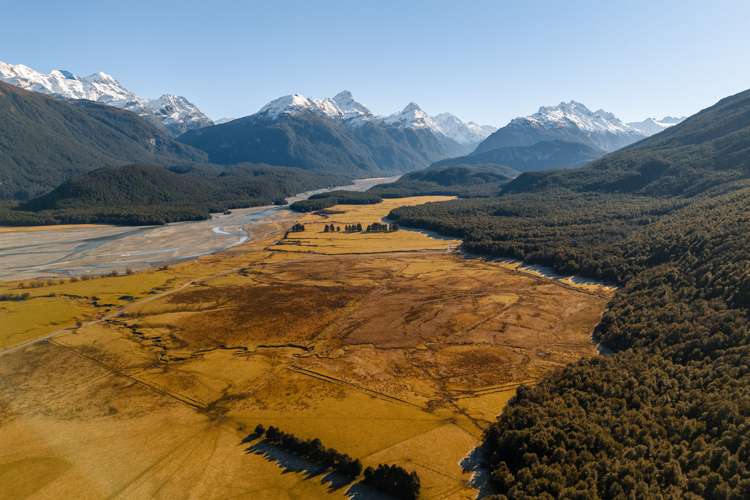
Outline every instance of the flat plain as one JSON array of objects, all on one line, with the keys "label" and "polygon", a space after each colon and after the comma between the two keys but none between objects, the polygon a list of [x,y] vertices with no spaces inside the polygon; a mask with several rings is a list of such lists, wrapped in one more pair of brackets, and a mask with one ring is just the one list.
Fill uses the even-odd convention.
[{"label": "flat plain", "polygon": [[[159,498],[304,498],[358,496],[356,486],[333,484],[303,461],[265,448],[250,449],[240,442],[259,422],[308,438],[315,438],[370,465],[394,463],[419,471],[425,498],[473,498],[476,494],[460,464],[477,444],[484,428],[493,420],[520,384],[531,384],[551,371],[597,352],[589,337],[612,292],[606,288],[553,279],[505,263],[465,258],[454,251],[460,242],[402,229],[391,233],[344,233],[345,224],[378,222],[394,207],[440,200],[444,197],[419,197],[385,201],[377,205],[335,207],[323,215],[280,213],[252,229],[253,240],[226,251],[164,269],[74,282],[69,280],[29,288],[29,281],[0,283],[0,293],[30,293],[28,301],[0,302],[0,485],[0,497],[15,498]],[[305,232],[284,233],[297,220],[305,224]],[[326,223],[342,227],[342,232],[324,233]]]}]

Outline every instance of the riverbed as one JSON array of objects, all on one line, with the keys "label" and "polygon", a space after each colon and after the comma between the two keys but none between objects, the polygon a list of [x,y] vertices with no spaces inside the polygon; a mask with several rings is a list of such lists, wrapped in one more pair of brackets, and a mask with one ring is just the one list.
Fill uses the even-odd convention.
[{"label": "riverbed", "polygon": [[[288,211],[288,205],[256,207],[232,210],[230,214],[215,214],[208,220],[174,223],[158,226],[131,227],[104,225],[82,225],[48,226],[41,228],[9,228],[0,233],[0,280],[10,280],[57,276],[63,277],[102,273],[170,264],[214,253],[242,244],[252,238],[254,225]],[[320,189],[298,194],[287,199],[289,203],[307,198],[314,194],[338,189],[364,191],[377,184],[395,181],[396,178],[357,179],[351,185]]]}]

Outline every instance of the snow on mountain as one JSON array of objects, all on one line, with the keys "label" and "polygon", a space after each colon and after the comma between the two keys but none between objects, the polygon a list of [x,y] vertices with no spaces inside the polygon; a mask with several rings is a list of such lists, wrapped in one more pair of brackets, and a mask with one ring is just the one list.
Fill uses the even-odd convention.
[{"label": "snow on mountain", "polygon": [[442,133],[442,131],[437,123],[415,103],[411,102],[401,111],[388,116],[382,120],[388,125],[404,128],[409,128],[418,129],[425,128],[438,133]]},{"label": "snow on mountain", "polygon": [[150,100],[142,98],[127,89],[111,75],[101,72],[82,77],[65,70],[54,70],[47,74],[39,72],[22,64],[12,65],[0,61],[0,80],[28,90],[70,99],[85,99],[128,110],[150,119],[156,123],[160,123],[176,135],[190,129],[210,125],[214,123],[194,105],[184,97],[165,94],[157,99]]},{"label": "snow on mountain", "polygon": [[366,118],[365,119],[371,118],[374,116],[369,109],[354,99],[350,91],[344,90],[332,98],[333,103],[340,109],[342,118],[346,120]]},{"label": "snow on mountain", "polygon": [[651,117],[639,122],[629,122],[627,125],[639,131],[645,135],[650,136],[660,132],[683,121],[686,117],[674,117],[668,116],[658,120]]},{"label": "snow on mountain", "polygon": [[339,119],[351,126],[358,126],[369,121],[378,121],[386,125],[400,128],[427,129],[433,132],[450,138],[461,144],[476,144],[485,138],[495,130],[493,127],[479,125],[473,122],[465,123],[450,113],[443,113],[434,117],[430,116],[414,103],[410,103],[401,111],[385,117],[376,116],[365,106],[354,99],[350,91],[344,90],[332,98],[311,99],[299,94],[288,95],[275,99],[261,108],[258,114],[273,119],[277,118],[283,114],[296,114],[304,112],[318,113],[334,119]]},{"label": "snow on mountain", "polygon": [[270,118],[276,118],[282,114],[297,114],[305,111],[323,114],[328,117],[347,121],[357,119],[369,119],[375,116],[366,107],[353,99],[351,92],[344,90],[332,98],[311,99],[299,94],[287,95],[273,100],[261,108],[258,114],[265,115]]},{"label": "snow on mountain", "polygon": [[496,128],[488,125],[482,125],[472,122],[465,123],[457,117],[449,113],[442,113],[433,117],[434,122],[436,123],[444,135],[452,138],[461,144],[477,144],[483,140],[496,130]]},{"label": "snow on mountain", "polygon": [[607,152],[622,148],[645,137],[642,132],[624,123],[611,113],[603,110],[592,111],[584,105],[574,100],[553,106],[540,107],[536,113],[528,116],[515,118],[506,125],[493,133],[478,146],[475,153],[480,153],[503,147],[528,146],[544,141],[553,141],[578,142]]},{"label": "snow on mountain", "polygon": [[581,103],[572,100],[568,102],[562,102],[556,106],[541,107],[537,113],[529,116],[514,119],[511,123],[518,121],[524,121],[529,122],[536,126],[550,129],[574,126],[584,131],[593,132],[607,132],[616,134],[633,132],[631,128],[622,122],[614,115],[601,109],[593,112]]},{"label": "snow on mountain", "polygon": [[145,107],[153,114],[158,117],[164,125],[173,130],[179,130],[180,133],[196,128],[200,128],[212,125],[214,123],[194,105],[184,97],[166,94],[158,98],[147,102]]},{"label": "snow on mountain", "polygon": [[313,101],[299,94],[293,94],[280,97],[269,102],[259,110],[258,114],[267,116],[271,118],[276,118],[282,114],[294,114],[308,110],[313,111],[324,112]]}]

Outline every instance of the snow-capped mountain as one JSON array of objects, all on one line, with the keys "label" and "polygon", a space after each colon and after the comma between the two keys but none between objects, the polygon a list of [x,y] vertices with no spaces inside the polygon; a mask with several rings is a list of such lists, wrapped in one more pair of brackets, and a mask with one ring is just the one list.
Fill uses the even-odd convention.
[{"label": "snow-capped mountain", "polygon": [[658,120],[651,117],[639,122],[629,122],[627,125],[641,132],[646,136],[650,136],[660,132],[685,120],[686,117],[674,117],[668,116]]},{"label": "snow-capped mountain", "polygon": [[646,137],[642,132],[622,122],[613,114],[603,110],[591,111],[584,104],[574,101],[560,103],[556,106],[539,107],[539,111],[529,116],[514,118],[509,124],[495,132],[479,145],[476,152],[483,152],[502,147],[517,146],[529,146],[542,141],[559,140],[570,142],[579,142],[606,151],[613,151]]},{"label": "snow-capped mountain", "polygon": [[496,130],[495,127],[487,125],[480,125],[474,122],[464,122],[454,115],[450,113],[441,113],[432,118],[444,135],[452,138],[462,144],[477,144],[486,138]]},{"label": "snow-capped mountain", "polygon": [[[376,116],[367,107],[355,100],[349,91],[343,91],[331,98],[314,99],[298,94],[282,96],[266,104],[255,114],[211,127],[191,131],[180,137],[182,141],[206,152],[211,161],[218,163],[250,162],[294,166],[317,171],[355,176],[373,176],[405,172],[425,167],[437,160],[467,154],[478,142],[467,144],[454,139],[431,117],[412,102],[400,112],[386,117]],[[456,119],[464,127],[469,127]]]},{"label": "snow-capped mountain", "polygon": [[214,123],[194,105],[184,97],[166,94],[157,99],[151,100],[146,102],[145,106],[153,115],[157,116],[160,120],[168,129],[178,133],[183,133],[189,130],[209,126]]},{"label": "snow-capped mountain", "polygon": [[351,92],[343,91],[332,98],[311,99],[299,94],[287,95],[273,100],[261,108],[258,114],[273,119],[283,114],[297,114],[305,111],[323,114],[327,117],[346,121],[358,119],[367,119],[374,118],[373,114],[363,105],[353,99]]},{"label": "snow-capped mountain", "polygon": [[437,133],[443,133],[437,123],[415,103],[411,102],[401,111],[383,118],[385,124],[402,128],[423,129],[428,129]]},{"label": "snow-capped mountain", "polygon": [[568,102],[562,102],[556,106],[541,107],[537,113],[526,117],[514,119],[511,123],[516,122],[530,122],[537,126],[545,128],[557,128],[574,126],[582,130],[593,132],[628,133],[632,130],[614,115],[601,109],[593,112],[581,103],[572,100]]},{"label": "snow-capped mountain", "polygon": [[167,94],[153,100],[145,99],[126,89],[123,85],[110,75],[100,72],[85,76],[79,76],[64,70],[54,70],[47,74],[39,72],[22,64],[12,65],[0,61],[0,80],[27,90],[48,94],[68,99],[85,99],[128,110],[150,119],[152,122],[163,125],[176,136],[190,129],[211,125],[213,122],[186,98]]},{"label": "snow-capped mountain", "polygon": [[332,98],[312,99],[299,94],[288,95],[275,99],[262,107],[257,114],[270,119],[275,119],[284,114],[298,114],[304,112],[317,113],[333,119],[341,120],[350,126],[356,127],[368,123],[378,122],[390,127],[419,130],[425,129],[448,138],[462,145],[476,145],[494,131],[494,127],[479,125],[473,122],[465,123],[454,115],[445,112],[432,118],[415,103],[410,103],[402,110],[385,117],[375,115],[365,106],[354,99],[350,91],[344,90]]}]

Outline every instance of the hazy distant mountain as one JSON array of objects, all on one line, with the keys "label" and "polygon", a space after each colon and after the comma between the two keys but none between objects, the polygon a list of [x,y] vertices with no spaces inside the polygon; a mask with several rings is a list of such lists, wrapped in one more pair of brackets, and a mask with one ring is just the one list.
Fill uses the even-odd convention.
[{"label": "hazy distant mountain", "polygon": [[365,106],[355,100],[349,91],[344,91],[331,98],[311,99],[299,94],[288,95],[273,100],[261,108],[256,114],[226,123],[191,131],[181,136],[180,140],[207,152],[211,161],[226,164],[245,161],[302,167],[309,170],[357,176],[405,172],[425,167],[436,160],[464,154],[471,150],[471,145],[460,142],[445,134],[435,121],[413,103],[400,112],[386,117],[376,116]]},{"label": "hazy distant mountain", "polygon": [[496,130],[496,127],[485,125],[480,125],[474,122],[464,122],[454,115],[447,113],[442,113],[433,117],[433,121],[437,124],[442,133],[462,144],[478,144],[485,139]]},{"label": "hazy distant mountain", "polygon": [[605,151],[612,151],[623,147],[644,138],[645,134],[625,124],[612,114],[603,110],[592,112],[584,105],[575,101],[561,103],[557,106],[541,107],[537,113],[526,117],[515,118],[507,125],[499,129],[482,142],[476,149],[476,154],[503,147],[522,146],[530,146],[542,141],[558,140],[568,142],[577,142]]},{"label": "hazy distant mountain", "polygon": [[651,117],[639,122],[631,122],[627,123],[628,126],[639,131],[646,136],[650,136],[660,132],[685,120],[686,117],[674,117],[668,116],[658,120]]},{"label": "hazy distant mountain", "polygon": [[519,172],[529,172],[574,167],[582,165],[603,156],[605,152],[582,143],[559,141],[542,141],[530,146],[515,146],[503,147],[462,157],[452,158],[436,162],[432,166],[456,166],[479,165],[489,166],[493,165],[509,167]]},{"label": "hazy distant mountain", "polygon": [[16,86],[0,82],[0,199],[25,199],[48,191],[75,175],[98,168],[136,162],[166,165],[206,160],[203,153],[175,140],[161,128],[131,112],[85,100],[68,101],[21,89]]},{"label": "hazy distant mountain", "polygon": [[84,99],[131,111],[165,127],[174,135],[178,135],[188,130],[213,125],[212,121],[194,105],[184,97],[166,94],[156,99],[144,99],[131,92],[110,75],[101,72],[86,76],[79,76],[64,70],[53,70],[47,75],[21,64],[13,65],[0,61],[0,80],[25,89],[69,99]]}]

